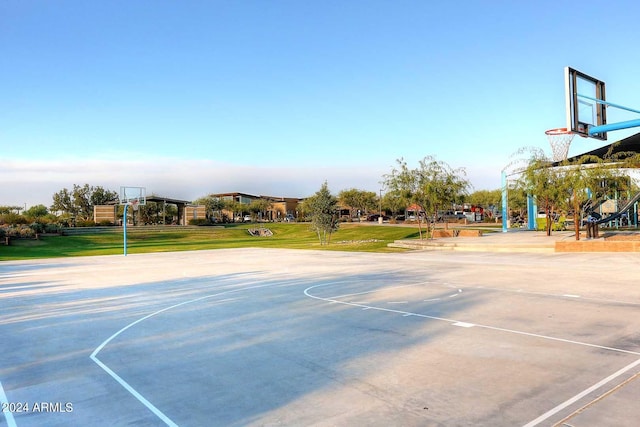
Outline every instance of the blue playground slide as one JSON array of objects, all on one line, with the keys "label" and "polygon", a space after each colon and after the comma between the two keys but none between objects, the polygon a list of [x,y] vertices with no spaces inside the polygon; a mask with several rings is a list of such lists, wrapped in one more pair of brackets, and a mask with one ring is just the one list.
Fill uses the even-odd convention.
[{"label": "blue playground slide", "polygon": [[630,199],[628,203],[622,207],[619,211],[607,217],[597,220],[595,224],[600,224],[615,220],[621,217],[621,216],[632,208],[634,204],[640,200],[640,192]]}]

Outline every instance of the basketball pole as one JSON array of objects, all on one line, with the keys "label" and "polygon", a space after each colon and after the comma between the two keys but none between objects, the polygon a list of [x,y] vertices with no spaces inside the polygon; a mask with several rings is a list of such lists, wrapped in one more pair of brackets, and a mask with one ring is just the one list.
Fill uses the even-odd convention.
[{"label": "basketball pole", "polygon": [[502,232],[508,232],[508,212],[507,214],[508,208],[508,201],[507,182],[507,178],[506,169],[503,169],[501,174],[502,196]]},{"label": "basketball pole", "polygon": [[123,237],[124,235],[123,242],[123,248],[124,256],[127,256],[127,216],[128,204],[127,202],[124,206],[124,212],[123,233]]},{"label": "basketball pole", "polygon": [[[598,134],[635,127],[640,127],[640,119],[631,120],[590,127],[588,131],[589,137]],[[640,114],[640,110],[635,109],[610,102],[600,99],[581,94],[576,94],[577,97],[584,98],[605,106],[624,110],[635,113]]]},{"label": "basketball pole", "polygon": [[595,134],[606,133],[606,132],[620,130],[635,127],[640,127],[640,118],[632,120],[614,123],[597,126],[590,127],[588,132],[590,136]]}]

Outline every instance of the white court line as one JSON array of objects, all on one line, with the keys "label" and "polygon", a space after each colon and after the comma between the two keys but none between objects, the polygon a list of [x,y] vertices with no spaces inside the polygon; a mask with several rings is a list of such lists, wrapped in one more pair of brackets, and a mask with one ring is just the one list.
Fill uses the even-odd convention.
[{"label": "white court line", "polygon": [[[395,312],[403,315],[403,317],[414,316],[451,322],[453,326],[470,327],[478,327],[503,332],[556,341],[571,344],[606,350],[633,355],[640,356],[640,353],[627,350],[576,341],[554,337],[520,331],[478,324],[474,324],[448,319],[414,313],[370,306],[367,308],[388,312]],[[522,427],[532,427],[547,419],[572,404],[621,375],[640,364],[640,359],[623,368],[580,393],[552,409],[524,426]],[[312,295],[308,292],[315,287],[331,285],[329,284],[316,285],[308,288],[304,291],[305,295],[316,299],[328,301],[327,299]],[[346,302],[333,300],[333,302],[355,306],[363,306]]]},{"label": "white court line", "polygon": [[572,298],[580,298],[580,299],[588,302],[591,301],[611,303],[627,305],[636,306],[640,305],[640,303],[636,303],[627,301],[616,300],[604,298],[597,298],[585,297],[580,295],[570,294],[558,294],[539,292],[527,291],[520,289],[514,290],[497,288],[493,287],[476,286],[475,289],[483,289],[503,292],[512,293],[517,293],[534,295],[552,297],[559,298],[557,297]]},{"label": "white court line", "polygon": [[581,399],[592,392],[608,383],[623,374],[637,366],[640,365],[640,358],[634,362],[624,367],[618,371],[576,395],[552,409],[543,414],[534,420],[524,425],[523,427],[534,427],[567,407]]},{"label": "white court line", "polygon": [[521,335],[544,339],[572,344],[594,348],[611,351],[639,356],[640,356],[639,352],[610,347],[594,344],[566,339],[543,335],[521,331],[514,330],[486,325],[476,324],[477,327],[498,331]]},{"label": "white court line", "polygon": [[316,296],[309,293],[310,290],[319,287],[333,285],[341,282],[330,282],[326,283],[312,286],[304,290],[304,294],[308,297],[326,302],[341,304],[362,308],[364,310],[373,309],[375,310],[405,315],[409,315],[432,319],[436,320],[440,320],[447,321],[452,323],[456,322],[455,320],[426,315],[404,311],[387,308],[378,307],[356,303],[343,301],[329,298],[321,297]]},{"label": "white court line", "polygon": [[[372,309],[380,311],[402,314],[403,316],[408,315],[435,320],[439,320],[448,322],[452,324],[461,324],[468,323],[460,320],[426,315],[418,313],[391,309],[348,302],[321,297],[316,296],[309,293],[312,288],[332,285],[340,282],[334,282],[316,285],[305,289],[304,294],[311,298],[333,303],[343,304],[366,309]],[[583,346],[633,355],[640,356],[639,352],[610,347],[577,341],[521,331],[481,324],[472,324],[476,327],[503,332],[538,338]]]},{"label": "white court line", "polygon": [[[17,425],[14,418],[12,413],[11,412],[7,410],[8,411],[2,411],[4,415],[7,422],[8,427],[16,427]],[[0,403],[8,405],[10,403],[9,402],[2,386],[2,384],[0,381]]]},{"label": "white court line", "polygon": [[457,326],[466,328],[470,328],[475,326],[475,324],[463,322],[457,322],[453,324],[453,326]]},{"label": "white court line", "polygon": [[[233,289],[185,301],[157,311],[143,317],[127,325],[109,337],[94,350],[90,357],[95,363],[128,391],[132,395],[167,425],[173,427],[179,426],[155,406],[112,370],[108,366],[98,359],[97,355],[106,345],[125,331],[143,321],[172,309],[211,298],[217,297],[221,295],[259,288],[263,287],[272,286],[272,284],[263,284],[237,289]],[[228,298],[219,302],[229,301]]]},{"label": "white court line", "polygon": [[167,416],[139,393],[123,379],[119,376],[107,366],[103,363],[96,357],[92,354],[90,357],[93,361],[113,378],[131,394],[138,400],[167,425],[173,427],[178,427],[178,425],[174,422]]}]

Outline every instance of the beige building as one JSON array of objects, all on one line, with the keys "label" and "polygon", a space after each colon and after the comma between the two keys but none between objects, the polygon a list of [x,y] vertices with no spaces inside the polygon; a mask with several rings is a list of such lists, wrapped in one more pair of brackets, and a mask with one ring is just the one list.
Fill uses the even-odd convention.
[{"label": "beige building", "polygon": [[117,218],[117,213],[118,205],[98,205],[94,207],[94,220],[95,224],[107,224],[107,223],[111,225],[116,224]]},{"label": "beige building", "polygon": [[186,205],[184,210],[185,216],[185,221],[188,225],[190,220],[207,220],[206,213],[206,207],[201,205]]},{"label": "beige building", "polygon": [[[236,211],[235,214],[241,216],[250,214],[248,207],[252,202],[260,200],[265,200],[269,202],[269,206],[266,211],[261,213],[260,219],[270,221],[282,221],[289,215],[297,219],[298,217],[298,207],[303,199],[260,195],[258,196],[245,193],[234,192],[232,193],[225,193],[211,194],[210,196],[218,198],[227,201],[234,201],[241,205],[247,205],[241,212]],[[222,211],[229,219],[233,218],[233,213],[227,210]]]},{"label": "beige building", "polygon": [[[240,207],[235,213],[228,210],[221,211],[227,220],[233,221],[235,215],[241,219],[246,215],[254,215],[248,208],[254,201],[265,200],[269,203],[265,211],[258,213],[258,218],[252,218],[268,221],[282,221],[288,217],[298,219],[298,207],[303,199],[271,196],[259,196],[243,193],[233,192],[235,193],[221,193],[209,195],[225,201],[236,201]],[[207,220],[206,207],[201,205],[192,205],[187,201],[168,198],[155,195],[146,197],[146,202],[155,202],[161,213],[167,204],[174,204],[177,209],[177,217],[169,223],[179,225],[189,225],[191,220]],[[103,223],[117,224],[122,223],[118,216],[119,205],[100,205],[94,207],[94,222],[98,224]],[[164,214],[157,213],[161,218],[165,218]]]}]

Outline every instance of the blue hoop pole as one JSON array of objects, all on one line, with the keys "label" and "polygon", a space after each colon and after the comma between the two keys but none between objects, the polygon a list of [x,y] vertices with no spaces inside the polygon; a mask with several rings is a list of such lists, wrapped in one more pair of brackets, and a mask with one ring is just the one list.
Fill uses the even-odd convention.
[{"label": "blue hoop pole", "polygon": [[124,204],[124,215],[123,230],[124,240],[123,244],[124,250],[124,256],[127,256],[127,212],[128,204]]},{"label": "blue hoop pole", "polygon": [[508,217],[508,202],[507,181],[507,177],[506,170],[502,170],[501,177],[502,193],[501,191],[502,197],[502,201],[501,205],[502,211],[502,232],[508,232],[508,223],[507,225]]},{"label": "blue hoop pole", "polygon": [[[640,127],[640,119],[632,120],[614,123],[591,127],[588,132],[589,136],[596,134],[635,127]],[[627,107],[585,95],[580,94],[576,94],[576,96],[593,101],[597,103],[628,111],[635,113],[640,114],[640,110],[638,110]]]},{"label": "blue hoop pole", "polygon": [[583,98],[588,99],[597,103],[616,108],[621,109],[639,114],[640,114],[640,111],[627,107],[617,104],[602,100],[585,95],[577,94],[577,96]]},{"label": "blue hoop pole", "polygon": [[591,127],[588,132],[590,135],[602,133],[635,127],[640,127],[640,119],[633,120],[615,123],[597,126]]}]

